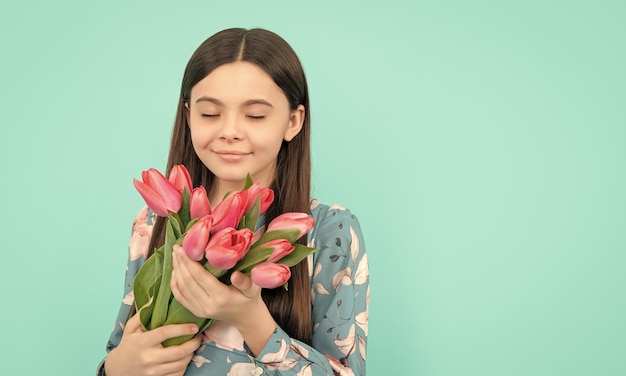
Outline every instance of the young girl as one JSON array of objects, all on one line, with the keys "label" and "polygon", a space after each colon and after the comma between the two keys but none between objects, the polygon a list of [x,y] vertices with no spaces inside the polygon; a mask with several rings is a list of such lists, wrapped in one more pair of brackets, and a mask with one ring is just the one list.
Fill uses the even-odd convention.
[{"label": "young girl", "polygon": [[358,221],[348,210],[337,205],[329,206],[310,199],[310,111],[307,84],[300,61],[289,45],[278,35],[263,29],[228,29],[217,33],[201,44],[191,57],[184,74],[167,167],[168,174],[174,164],[183,164],[189,170],[194,186],[203,185],[207,190],[211,205],[218,204],[226,192],[240,190],[248,172],[253,180],[274,190],[275,200],[263,219],[267,223],[283,212],[310,212],[317,222],[308,235],[308,244],[320,250],[292,268],[289,289],[262,289],[241,273],[233,273],[230,286],[220,283],[214,276],[176,247],[171,285],[175,298],[197,316],[215,318],[216,323],[190,341],[177,346],[162,347],[161,343],[168,338],[197,333],[198,328],[191,324],[167,325],[144,333],[135,312],[132,288],[135,275],[150,253],[164,243],[165,218],[157,217],[146,206],[139,212],[133,224],[124,296],[116,324],[107,345],[108,355],[98,368],[99,375],[365,375],[369,293],[369,273],[363,240]]}]

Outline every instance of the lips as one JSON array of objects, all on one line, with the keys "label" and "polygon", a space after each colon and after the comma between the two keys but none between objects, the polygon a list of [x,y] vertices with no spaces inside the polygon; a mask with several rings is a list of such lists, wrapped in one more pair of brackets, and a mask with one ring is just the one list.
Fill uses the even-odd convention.
[{"label": "lips", "polygon": [[232,150],[217,150],[213,151],[223,160],[228,161],[238,161],[245,158],[247,156],[251,154],[252,153],[247,152]]},{"label": "lips", "polygon": [[220,154],[224,154],[239,155],[243,155],[250,154],[247,152],[231,150],[214,150],[215,153]]}]

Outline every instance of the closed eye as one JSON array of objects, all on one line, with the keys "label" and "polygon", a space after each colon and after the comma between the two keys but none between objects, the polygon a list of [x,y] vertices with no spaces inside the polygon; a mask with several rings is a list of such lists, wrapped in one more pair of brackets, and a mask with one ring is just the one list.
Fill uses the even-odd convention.
[{"label": "closed eye", "polygon": [[260,120],[265,118],[265,116],[263,115],[246,115],[250,118],[256,120]]},{"label": "closed eye", "polygon": [[219,114],[201,114],[202,117],[219,117]]}]

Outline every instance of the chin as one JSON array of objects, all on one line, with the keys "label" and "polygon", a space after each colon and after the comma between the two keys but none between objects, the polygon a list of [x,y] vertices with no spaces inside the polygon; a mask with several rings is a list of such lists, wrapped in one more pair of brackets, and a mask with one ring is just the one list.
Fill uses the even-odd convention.
[{"label": "chin", "polygon": [[229,169],[222,169],[224,170],[214,172],[215,175],[217,179],[227,182],[242,182],[245,180],[247,173],[245,172],[233,171],[233,169],[227,170]]},{"label": "chin", "polygon": [[231,184],[243,185],[243,184],[249,172],[254,183],[258,182],[262,185],[266,185],[266,183],[270,183],[272,179],[267,179],[268,171],[266,170],[257,170],[253,171],[245,166],[240,166],[232,165],[230,166],[221,164],[219,165],[211,166],[214,168],[208,168],[211,170],[218,180]]}]

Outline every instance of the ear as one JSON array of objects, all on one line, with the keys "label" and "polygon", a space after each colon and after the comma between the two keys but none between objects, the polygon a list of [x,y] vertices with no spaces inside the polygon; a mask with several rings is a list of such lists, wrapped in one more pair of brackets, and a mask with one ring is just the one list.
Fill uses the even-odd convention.
[{"label": "ear", "polygon": [[190,115],[189,102],[185,101],[184,104],[184,108],[185,106],[184,112],[187,124],[189,124]]},{"label": "ear", "polygon": [[284,136],[284,140],[288,142],[292,140],[301,131],[305,117],[305,108],[303,105],[299,105],[295,110],[291,112],[289,122],[289,124]]}]

